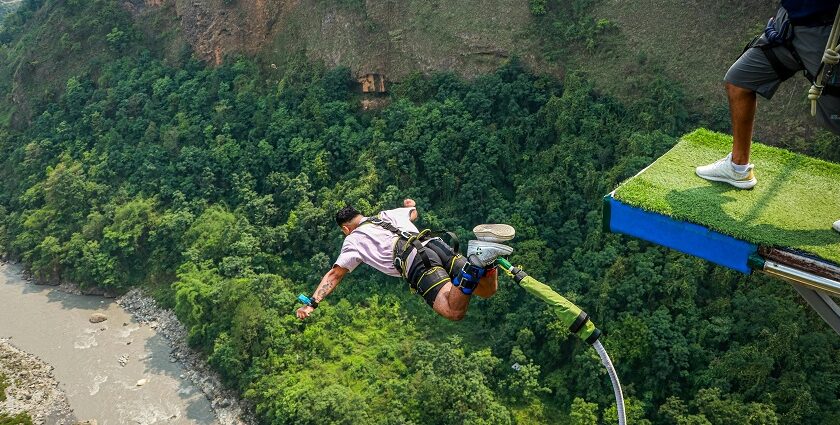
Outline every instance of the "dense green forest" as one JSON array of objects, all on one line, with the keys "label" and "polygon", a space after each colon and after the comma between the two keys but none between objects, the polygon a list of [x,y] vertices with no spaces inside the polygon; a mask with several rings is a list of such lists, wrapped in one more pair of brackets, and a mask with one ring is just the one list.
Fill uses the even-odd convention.
[{"label": "dense green forest", "polygon": [[2,26],[2,21],[6,15],[11,14],[16,9],[20,2],[19,0],[2,0],[0,3],[0,26]]},{"label": "dense green forest", "polygon": [[[297,293],[310,293],[339,251],[342,236],[331,216],[348,201],[367,214],[396,206],[404,196],[418,200],[422,227],[454,229],[463,237],[479,222],[507,222],[518,228],[513,259],[589,312],[606,334],[602,339],[620,371],[632,424],[833,424],[840,409],[840,339],[782,283],[761,277],[747,277],[642,242],[601,232],[600,198],[672,146],[680,135],[699,126],[724,127],[685,104],[680,87],[640,64],[647,77],[635,79],[636,99],[625,102],[602,94],[583,73],[571,73],[561,80],[532,73],[515,58],[494,73],[466,81],[452,74],[415,75],[393,86],[385,108],[364,112],[348,68],[325,69],[300,60],[283,69],[264,69],[247,58],[231,58],[215,69],[185,56],[178,64],[161,59],[114,1],[97,0],[84,4],[68,0],[67,15],[83,21],[84,36],[67,36],[69,47],[80,40],[99,46],[97,64],[64,81],[58,94],[32,90],[31,121],[0,127],[0,251],[24,261],[38,279],[120,289],[143,285],[188,326],[190,343],[206,354],[211,365],[253,405],[261,422],[276,424],[406,424],[614,423],[616,415],[608,380],[592,349],[570,337],[559,322],[505,278],[495,298],[474,301],[465,320],[454,324],[436,316],[403,282],[360,268],[304,323],[294,317]],[[28,0],[0,31],[0,57],[13,64],[27,50],[27,24],[42,2]],[[840,141],[824,136],[807,153],[838,161]]]}]

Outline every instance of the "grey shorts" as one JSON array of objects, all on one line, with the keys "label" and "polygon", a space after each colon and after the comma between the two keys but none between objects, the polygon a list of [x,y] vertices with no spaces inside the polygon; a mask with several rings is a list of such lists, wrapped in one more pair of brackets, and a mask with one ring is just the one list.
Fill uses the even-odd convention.
[{"label": "grey shorts", "polygon": [[[758,47],[769,44],[762,34],[752,45],[753,49],[749,47],[729,69],[724,77],[725,81],[739,87],[755,91],[764,98],[771,99],[783,80],[778,76],[764,52]],[[816,74],[831,30],[831,26],[810,27],[798,27],[793,28],[793,35],[792,42],[803,63],[811,74]],[[840,97],[824,95],[818,99],[817,118],[819,123],[834,133],[840,134]],[[789,49],[784,46],[777,46],[772,48],[779,60],[789,69],[802,70],[802,66],[797,61]],[[781,7],[776,16],[776,23],[782,22],[786,17],[786,11]],[[804,98],[808,93],[802,93]]]}]

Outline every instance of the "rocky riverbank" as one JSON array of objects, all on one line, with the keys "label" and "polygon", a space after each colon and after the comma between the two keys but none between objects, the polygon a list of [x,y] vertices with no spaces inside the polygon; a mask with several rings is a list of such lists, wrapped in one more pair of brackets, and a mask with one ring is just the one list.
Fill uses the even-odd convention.
[{"label": "rocky riverbank", "polygon": [[[179,364],[184,371],[180,378],[192,384],[206,397],[219,423],[223,425],[243,425],[256,423],[250,407],[239,399],[238,395],[233,391],[226,389],[222,383],[218,374],[211,370],[204,357],[187,345],[187,331],[172,311],[160,308],[154,300],[146,296],[139,289],[134,289],[116,299],[116,303],[127,313],[142,326],[148,326],[165,340],[170,348],[169,357],[170,362]],[[75,283],[52,281],[40,282],[32,275],[24,272],[23,277],[30,284],[53,286],[58,291],[79,295],[103,296],[107,298],[115,298],[116,294],[98,289],[81,290]],[[129,359],[120,357],[118,361],[123,367]],[[91,322],[103,320],[91,316]],[[1,257],[0,263],[5,263]]]},{"label": "rocky riverbank", "polygon": [[234,392],[227,389],[223,386],[217,373],[211,370],[203,356],[191,349],[187,344],[187,331],[172,311],[160,308],[154,300],[142,294],[140,290],[134,289],[117,299],[117,303],[137,321],[154,329],[167,340],[172,348],[170,355],[170,362],[180,362],[187,372],[182,378],[187,379],[194,385],[201,390],[211,403],[218,420],[223,425],[229,425],[252,424],[256,423],[247,405],[241,401]]},{"label": "rocky riverbank", "polygon": [[24,412],[30,415],[34,424],[54,424],[58,425],[73,424],[75,420],[66,396],[59,386],[53,375],[53,367],[42,361],[35,356],[18,349],[7,339],[0,339],[0,376],[3,382],[0,387],[5,387],[5,400],[0,401],[0,413],[12,416]]}]

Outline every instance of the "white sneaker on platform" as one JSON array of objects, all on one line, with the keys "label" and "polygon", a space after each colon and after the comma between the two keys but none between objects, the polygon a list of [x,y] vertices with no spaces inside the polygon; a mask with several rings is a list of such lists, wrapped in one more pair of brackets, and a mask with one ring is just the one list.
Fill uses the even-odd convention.
[{"label": "white sneaker on platform", "polygon": [[745,172],[739,172],[735,170],[731,161],[731,153],[724,158],[706,166],[700,166],[696,168],[696,174],[700,177],[708,180],[728,183],[740,189],[749,189],[755,186],[757,182],[753,172],[754,164],[749,164]]},{"label": "white sneaker on platform", "polygon": [[509,246],[497,243],[477,240],[470,240],[468,244],[467,257],[474,265],[485,267],[488,266],[493,265],[497,257],[510,255],[514,250]]},{"label": "white sneaker on platform", "polygon": [[505,224],[481,224],[474,227],[473,231],[478,240],[498,243],[510,240],[515,236],[515,230],[512,226]]},{"label": "white sneaker on platform", "polygon": [[840,232],[840,220],[837,221],[833,223],[833,229],[839,232]]}]

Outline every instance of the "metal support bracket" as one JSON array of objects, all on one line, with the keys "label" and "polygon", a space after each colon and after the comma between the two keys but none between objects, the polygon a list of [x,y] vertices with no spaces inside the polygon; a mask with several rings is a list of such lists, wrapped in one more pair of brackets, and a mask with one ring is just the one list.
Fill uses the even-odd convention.
[{"label": "metal support bracket", "polygon": [[794,289],[800,294],[813,309],[836,333],[840,334],[840,306],[825,292],[808,288],[797,284],[793,284]]},{"label": "metal support bracket", "polygon": [[836,333],[840,334],[840,307],[830,296],[840,296],[840,282],[781,264],[767,260],[763,264],[763,268],[757,270],[762,273],[788,281],[799,294],[813,309]]}]

